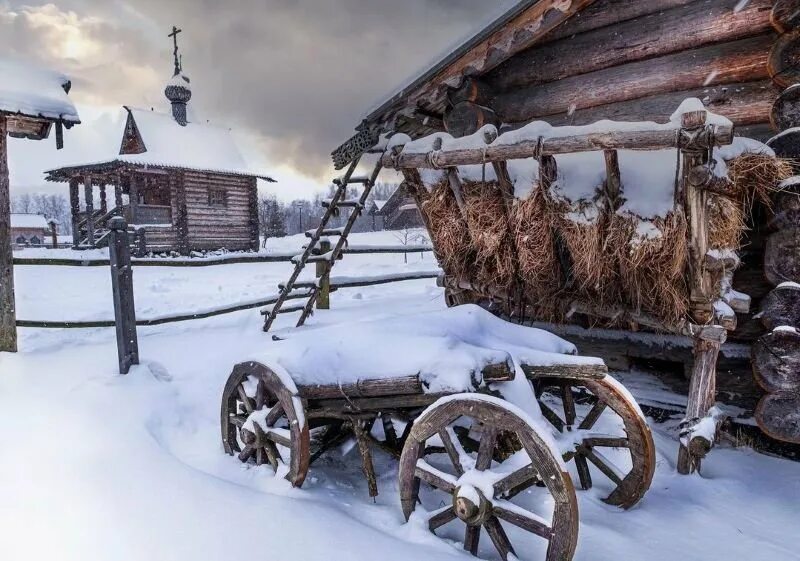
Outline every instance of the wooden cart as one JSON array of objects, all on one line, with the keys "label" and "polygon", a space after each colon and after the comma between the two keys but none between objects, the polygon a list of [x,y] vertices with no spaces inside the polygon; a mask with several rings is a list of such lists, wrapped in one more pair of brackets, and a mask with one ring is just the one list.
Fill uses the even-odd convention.
[{"label": "wooden cart", "polygon": [[[578,513],[573,474],[582,490],[600,486],[607,503],[626,509],[638,503],[650,486],[655,466],[655,450],[650,431],[640,410],[627,392],[609,376],[602,361],[570,363],[546,366],[513,361],[485,365],[480,372],[471,372],[472,390],[466,393],[431,392],[430,376],[424,380],[419,375],[359,380],[355,383],[318,385],[299,383],[281,367],[257,361],[236,364],[224,388],[221,411],[222,440],[226,452],[256,466],[268,465],[298,488],[304,482],[311,464],[327,451],[355,437],[372,497],[378,493],[371,451],[374,446],[400,459],[399,480],[402,509],[407,520],[417,510],[433,532],[448,526],[451,539],[458,519],[466,525],[463,541],[465,549],[478,556],[481,526],[503,559],[507,559],[522,531],[541,537],[547,561],[571,560],[577,543]],[[521,392],[541,411],[521,409],[505,399]],[[553,505],[551,516],[516,504],[518,498],[535,501],[535,506]],[[519,384],[514,370],[524,372],[529,383]]]}]

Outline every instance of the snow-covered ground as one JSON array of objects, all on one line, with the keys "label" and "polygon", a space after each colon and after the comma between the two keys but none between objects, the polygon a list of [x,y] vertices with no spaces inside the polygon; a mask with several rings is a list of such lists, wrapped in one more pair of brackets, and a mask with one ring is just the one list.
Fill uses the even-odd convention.
[{"label": "snow-covered ground", "polygon": [[[209,319],[138,329],[142,364],[125,377],[117,375],[114,329],[68,330],[20,329],[20,354],[0,354],[0,559],[107,561],[175,560],[220,561],[238,557],[250,559],[350,561],[472,558],[451,543],[435,537],[416,524],[404,524],[399,504],[396,461],[376,451],[380,496],[370,500],[355,450],[345,447],[314,464],[303,488],[295,490],[265,467],[246,467],[223,453],[219,432],[219,400],[232,365],[275,343],[260,330],[262,317],[252,310]],[[720,444],[704,464],[702,476],[682,477],[675,473],[677,442],[673,422],[653,426],[659,457],[652,489],[634,510],[623,512],[602,502],[600,491],[578,492],[581,522],[577,560],[789,560],[800,559],[800,534],[796,531],[800,498],[800,464]],[[285,263],[184,269],[143,267],[135,269],[137,306],[141,314],[188,310],[217,303],[231,303],[272,292],[289,270]],[[111,318],[106,268],[17,267],[20,317],[58,319]],[[332,310],[316,313],[308,327],[444,309],[442,292],[432,279],[337,291],[332,297]],[[409,257],[408,266],[400,256],[349,256],[334,269],[337,274],[375,274],[431,265],[431,255]],[[278,328],[290,330],[294,316],[280,316]],[[522,549],[521,559],[538,559],[531,551]]]}]

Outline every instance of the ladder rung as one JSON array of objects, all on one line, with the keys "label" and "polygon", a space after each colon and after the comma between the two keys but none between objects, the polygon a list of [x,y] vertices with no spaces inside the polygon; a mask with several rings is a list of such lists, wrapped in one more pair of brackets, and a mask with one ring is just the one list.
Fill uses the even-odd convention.
[{"label": "ladder rung", "polygon": [[364,184],[364,185],[368,184],[371,180],[369,177],[365,176],[360,176],[356,177],[351,177],[348,182],[348,184]]},{"label": "ladder rung", "polygon": [[[321,237],[330,236],[341,236],[343,232],[343,228],[339,228],[337,229],[326,229],[322,231],[320,235]],[[307,238],[313,238],[316,236],[317,230],[309,230],[304,233]]]},{"label": "ladder rung", "polygon": [[[278,314],[290,313],[294,312],[301,311],[305,308],[305,304],[294,304],[287,306],[283,306],[278,310]],[[260,312],[261,315],[266,316],[272,313],[273,306],[268,306],[270,307],[263,308]]]},{"label": "ladder rung", "polygon": [[[331,262],[331,255],[332,254],[328,253],[323,255],[313,255],[308,258],[307,263]],[[344,254],[340,253],[336,260],[342,260]]]},{"label": "ladder rung", "polygon": [[[362,208],[363,206],[359,200],[346,200],[337,202],[335,206],[340,207],[345,207]],[[322,206],[327,208],[332,205],[332,200],[322,200]]]}]

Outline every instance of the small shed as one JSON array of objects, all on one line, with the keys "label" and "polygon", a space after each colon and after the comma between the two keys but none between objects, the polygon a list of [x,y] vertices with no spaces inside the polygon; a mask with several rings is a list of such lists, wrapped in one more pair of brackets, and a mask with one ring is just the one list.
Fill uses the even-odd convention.
[{"label": "small shed", "polygon": [[384,201],[378,214],[383,217],[383,228],[389,230],[396,230],[406,228],[410,228],[425,227],[418,208],[413,198],[406,187],[404,182],[391,195],[388,200]]},{"label": "small shed", "polygon": [[[272,178],[249,169],[229,129],[191,119],[187,106],[192,96],[189,78],[184,75],[176,54],[175,73],[167,83],[164,93],[171,106],[171,113],[125,107],[126,119],[117,153],[99,154],[96,159],[67,166],[45,172],[48,181],[69,183],[73,230],[73,244],[76,249],[106,246],[108,233],[107,223],[112,217],[123,216],[139,238],[138,247],[150,252],[178,252],[185,255],[194,250],[257,250],[259,246],[257,195],[257,180],[275,182]],[[108,201],[107,186],[113,187],[113,201]],[[100,208],[94,206],[95,194],[99,195]],[[84,199],[83,209],[80,203],[81,185]]]},{"label": "small shed", "polygon": [[17,246],[39,246],[45,243],[50,227],[46,218],[42,214],[24,213],[11,213],[10,218],[12,243]]},{"label": "small shed", "polygon": [[62,74],[21,61],[0,58],[0,158],[0,351],[16,352],[17,348],[16,321],[14,294],[9,175],[7,153],[7,136],[36,140],[46,139],[55,127],[56,144],[59,149],[63,143],[63,130],[81,122],[77,111],[67,96],[71,86],[70,80]]}]

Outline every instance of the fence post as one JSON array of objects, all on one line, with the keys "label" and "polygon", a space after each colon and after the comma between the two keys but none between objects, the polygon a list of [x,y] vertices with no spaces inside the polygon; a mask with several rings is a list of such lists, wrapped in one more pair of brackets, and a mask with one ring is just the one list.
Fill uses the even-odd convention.
[{"label": "fence post", "polygon": [[131,365],[139,364],[138,342],[136,328],[130,247],[128,238],[127,225],[124,219],[120,217],[114,217],[109,222],[110,231],[109,238],[109,247],[116,332],[120,374],[128,374]]},{"label": "fence post", "polygon": [[[318,280],[319,290],[316,301],[316,305],[317,309],[327,310],[330,309],[330,273],[331,267],[330,262],[326,261],[316,262],[316,277]],[[332,248],[331,241],[324,239],[319,241],[319,251],[321,255],[329,253]]]}]

